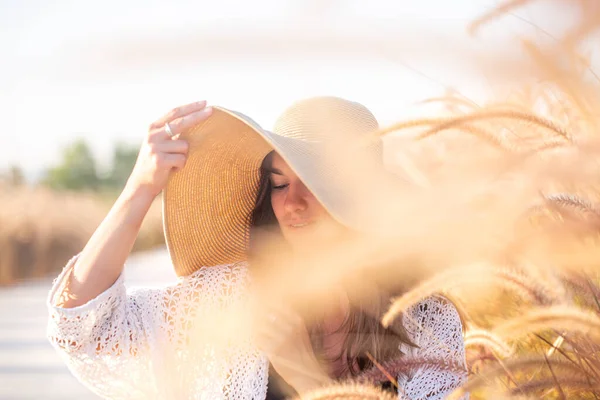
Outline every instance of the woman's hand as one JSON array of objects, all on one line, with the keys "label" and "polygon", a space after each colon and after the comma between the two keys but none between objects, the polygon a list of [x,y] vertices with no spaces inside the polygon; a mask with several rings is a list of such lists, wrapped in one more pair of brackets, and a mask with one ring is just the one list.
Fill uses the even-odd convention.
[{"label": "woman's hand", "polygon": [[273,367],[282,378],[300,394],[330,381],[323,371],[314,353],[304,321],[299,315],[289,308],[281,305],[276,307],[271,307],[258,324],[257,333],[257,343],[259,347],[268,357]]},{"label": "woman's hand", "polygon": [[[212,112],[212,108],[206,106],[206,101],[201,101],[176,108],[150,125],[148,133],[144,140],[138,155],[135,165],[126,185],[126,189],[137,192],[141,190],[153,198],[157,196],[166,186],[170,172],[183,168],[187,159],[188,145],[186,141],[178,139],[178,135],[208,118]],[[165,129],[166,122],[171,127],[172,138]]]}]

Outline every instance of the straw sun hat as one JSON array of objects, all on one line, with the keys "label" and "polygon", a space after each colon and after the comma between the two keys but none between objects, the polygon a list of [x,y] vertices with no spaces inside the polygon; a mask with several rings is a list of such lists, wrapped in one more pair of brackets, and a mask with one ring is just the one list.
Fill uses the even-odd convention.
[{"label": "straw sun hat", "polygon": [[[212,115],[204,122],[181,135],[189,144],[188,158],[185,167],[171,176],[163,194],[163,225],[167,246],[177,276],[190,275],[201,267],[233,263],[245,260],[249,239],[249,217],[254,207],[260,176],[260,166],[265,156],[273,149],[282,157],[334,219],[346,226],[360,230],[371,218],[360,211],[373,207],[357,207],[365,193],[370,197],[369,188],[361,184],[353,192],[351,186],[357,181],[356,174],[368,173],[372,176],[378,176],[377,172],[371,173],[381,158],[380,142],[373,133],[378,129],[378,123],[372,113],[363,105],[336,97],[315,97],[295,103],[279,117],[271,133],[243,114],[214,106]],[[377,185],[376,179],[365,179],[370,187]]]}]

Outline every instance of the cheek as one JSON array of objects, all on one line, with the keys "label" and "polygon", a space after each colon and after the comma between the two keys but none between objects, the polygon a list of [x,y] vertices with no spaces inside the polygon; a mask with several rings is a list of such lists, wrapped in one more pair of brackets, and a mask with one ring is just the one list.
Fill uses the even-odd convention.
[{"label": "cheek", "polygon": [[311,215],[315,218],[321,219],[325,219],[326,220],[330,218],[328,213],[324,207],[321,204],[314,196],[312,196],[307,199],[307,208],[310,212]]},{"label": "cheek", "polygon": [[284,206],[285,198],[281,192],[272,192],[271,197],[271,203],[273,211],[278,221],[280,221],[282,216],[284,215]]}]

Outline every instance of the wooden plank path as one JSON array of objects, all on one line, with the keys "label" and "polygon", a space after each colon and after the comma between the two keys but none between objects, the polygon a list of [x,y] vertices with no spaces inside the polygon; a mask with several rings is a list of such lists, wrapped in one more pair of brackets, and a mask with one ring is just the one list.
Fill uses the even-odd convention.
[{"label": "wooden plank path", "polygon": [[[45,301],[52,282],[52,278],[27,282],[8,288],[0,289],[0,400],[42,399],[47,400],[95,400],[99,399],[73,377],[45,337],[45,333],[48,315]],[[133,254],[126,263],[125,275],[126,285],[156,285],[176,280],[166,249],[162,248],[154,251]]]}]

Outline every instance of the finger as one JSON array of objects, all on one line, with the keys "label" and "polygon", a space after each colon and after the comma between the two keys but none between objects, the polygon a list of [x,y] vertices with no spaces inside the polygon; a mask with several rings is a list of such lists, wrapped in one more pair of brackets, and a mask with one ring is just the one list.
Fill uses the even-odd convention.
[{"label": "finger", "polygon": [[172,138],[167,132],[164,125],[151,131],[151,137],[157,140],[172,139],[177,139],[176,136],[184,132],[188,129],[207,119],[212,113],[212,107],[206,107],[206,108],[189,114],[183,117],[181,117],[169,122],[169,126],[173,134]]},{"label": "finger", "polygon": [[201,110],[191,113],[183,117],[176,119],[169,123],[169,124],[174,135],[180,134],[193,127],[205,120],[212,114],[212,107],[207,107]]},{"label": "finger", "polygon": [[163,141],[155,145],[155,149],[160,152],[166,153],[181,154],[187,154],[189,149],[189,143],[184,140],[169,140],[167,141]]},{"label": "finger", "polygon": [[187,115],[194,112],[200,111],[206,107],[206,100],[196,102],[192,103],[172,109],[171,111],[150,125],[151,130],[164,127],[165,124],[172,121],[176,119]]},{"label": "finger", "polygon": [[174,154],[168,153],[164,155],[165,163],[168,167],[174,168],[176,171],[182,169],[185,165],[186,159],[188,158],[184,155],[180,154]]}]

